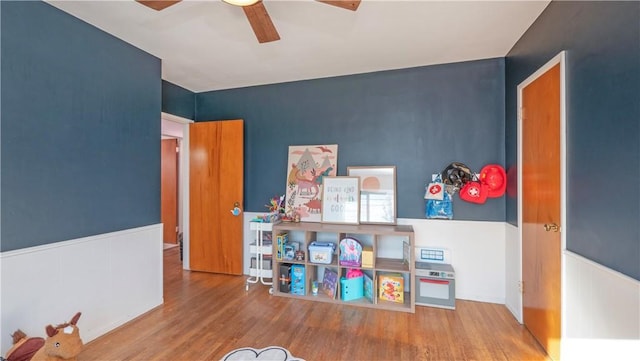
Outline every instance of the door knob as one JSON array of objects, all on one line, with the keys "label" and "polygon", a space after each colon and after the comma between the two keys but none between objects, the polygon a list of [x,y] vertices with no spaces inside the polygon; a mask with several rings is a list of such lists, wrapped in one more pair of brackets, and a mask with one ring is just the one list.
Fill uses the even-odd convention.
[{"label": "door knob", "polygon": [[544,224],[544,227],[545,231],[550,232],[550,231],[554,232],[558,232],[560,229],[560,228],[557,224],[553,223],[546,223],[548,224]]},{"label": "door knob", "polygon": [[241,210],[239,206],[239,202],[235,202],[234,204],[234,208],[231,211],[231,213],[235,216],[236,216],[240,215],[242,211]]}]

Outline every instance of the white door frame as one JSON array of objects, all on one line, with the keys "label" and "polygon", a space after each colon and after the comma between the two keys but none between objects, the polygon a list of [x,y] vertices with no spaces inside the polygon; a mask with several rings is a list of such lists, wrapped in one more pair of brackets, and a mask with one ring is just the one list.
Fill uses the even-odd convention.
[{"label": "white door frame", "polygon": [[181,209],[179,223],[182,224],[183,240],[183,269],[190,270],[189,259],[189,174],[189,125],[195,121],[163,112],[160,119],[182,124],[183,130],[183,135],[180,147],[180,158],[179,171],[180,175],[179,186],[179,195],[180,203],[179,208]]},{"label": "white door frame", "polygon": [[[567,56],[566,51],[562,51],[517,86],[517,150],[518,154],[517,161],[518,166],[517,170],[517,180],[518,224],[519,265],[517,271],[519,273],[518,278],[522,285],[522,264],[523,222],[522,215],[523,211],[522,172],[522,99],[523,89],[553,67],[560,63],[560,178],[560,224],[562,228],[561,237],[561,333],[561,337],[565,339],[566,321],[566,262],[565,258],[567,226],[566,219],[567,192],[566,175],[567,171],[566,142],[567,135],[566,130],[566,90],[567,86],[566,77],[567,72],[566,65],[566,60]],[[518,321],[523,324],[523,296],[521,291],[518,296],[519,302],[519,310]]]}]

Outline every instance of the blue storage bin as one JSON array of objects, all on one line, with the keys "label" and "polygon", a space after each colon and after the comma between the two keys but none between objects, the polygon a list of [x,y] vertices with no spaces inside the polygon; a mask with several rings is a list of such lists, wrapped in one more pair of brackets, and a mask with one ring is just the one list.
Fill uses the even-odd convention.
[{"label": "blue storage bin", "polygon": [[309,246],[309,260],[311,263],[326,264],[331,264],[333,255],[336,245],[330,242],[323,242],[313,241]]},{"label": "blue storage bin", "polygon": [[344,301],[348,301],[358,299],[363,297],[364,285],[363,277],[359,277],[353,278],[348,279],[343,277],[340,281],[341,285],[341,299]]}]

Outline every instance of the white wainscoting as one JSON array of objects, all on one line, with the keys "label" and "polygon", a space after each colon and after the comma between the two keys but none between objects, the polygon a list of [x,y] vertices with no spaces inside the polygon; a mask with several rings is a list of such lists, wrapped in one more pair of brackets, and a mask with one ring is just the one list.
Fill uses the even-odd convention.
[{"label": "white wainscoting", "polygon": [[505,304],[505,222],[447,220],[422,219],[398,219],[398,224],[409,224],[414,227],[416,247],[434,247],[445,248],[450,251],[456,279],[456,298],[461,299],[501,304]]},{"label": "white wainscoting", "polygon": [[562,360],[640,360],[640,282],[569,251],[564,251],[566,279],[564,290],[563,325]]},{"label": "white wainscoting", "polygon": [[45,337],[45,325],[67,322],[76,312],[83,312],[78,324],[84,343],[88,342],[123,324],[163,303],[163,257],[162,224],[153,225],[18,250],[0,253],[1,288],[1,321],[0,325],[1,355],[11,347],[11,333],[20,328],[29,336]]},{"label": "white wainscoting", "polygon": [[[452,262],[456,275],[456,298],[476,301],[505,304],[505,223],[497,222],[417,219],[398,219],[398,224],[409,224],[414,227],[416,246],[421,247],[429,246],[448,249],[452,257]],[[254,241],[255,233],[249,230],[249,221],[262,213],[245,212],[244,217],[244,274],[249,275],[249,244]]]},{"label": "white wainscoting", "polygon": [[505,239],[506,267],[505,271],[506,293],[506,298],[505,305],[519,322],[523,323],[522,307],[523,303],[522,294],[519,286],[522,278],[521,245],[519,232],[519,228],[510,224],[506,224],[505,229]]}]

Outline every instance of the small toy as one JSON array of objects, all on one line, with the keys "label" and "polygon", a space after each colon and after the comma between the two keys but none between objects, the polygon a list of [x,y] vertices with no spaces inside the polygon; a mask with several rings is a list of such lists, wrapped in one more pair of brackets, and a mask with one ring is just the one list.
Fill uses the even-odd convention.
[{"label": "small toy", "polygon": [[284,246],[284,256],[283,256],[285,260],[294,260],[295,258],[295,254],[299,249],[299,243],[294,241],[288,241]]},{"label": "small toy", "polygon": [[45,341],[44,338],[38,337],[28,337],[22,330],[18,330],[11,335],[13,338],[13,345],[7,353],[7,359],[0,357],[1,360],[20,361],[30,360],[37,351],[44,346]]},{"label": "small toy", "polygon": [[80,337],[79,330],[76,325],[82,313],[78,312],[68,323],[60,324],[55,327],[48,325],[45,329],[48,336],[46,339],[35,337],[27,337],[25,333],[18,329],[12,336],[14,344],[12,348],[8,351],[6,361],[58,361],[63,360],[76,361],[83,347],[83,343]]},{"label": "small toy", "polygon": [[353,269],[351,268],[347,270],[346,275],[346,279],[350,279],[354,278],[363,277],[363,273],[362,271],[358,269]]},{"label": "small toy", "polygon": [[284,211],[284,204],[285,196],[283,195],[281,196],[276,196],[270,199],[270,200],[269,204],[265,205],[271,213],[283,213]]},{"label": "small toy", "polygon": [[350,237],[346,237],[340,241],[340,253],[339,257],[340,261],[340,265],[356,267],[360,267],[361,263],[362,247],[359,241],[355,239]]}]

